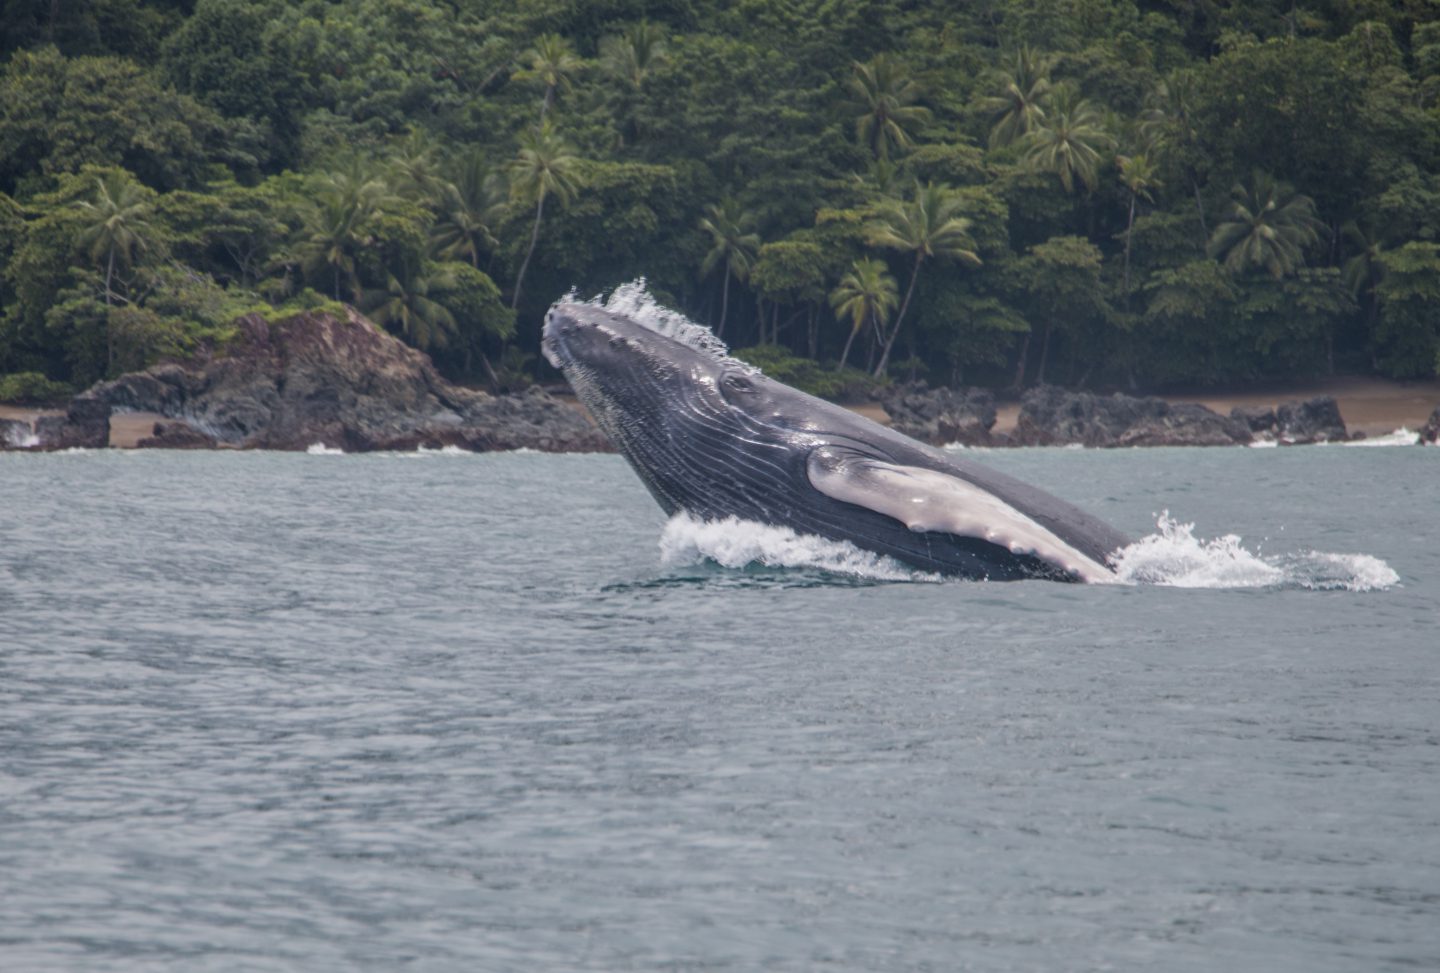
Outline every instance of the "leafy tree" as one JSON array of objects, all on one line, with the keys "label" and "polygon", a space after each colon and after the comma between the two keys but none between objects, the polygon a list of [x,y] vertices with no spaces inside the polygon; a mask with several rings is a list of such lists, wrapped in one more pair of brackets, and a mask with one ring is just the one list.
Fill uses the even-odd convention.
[{"label": "leafy tree", "polygon": [[913,256],[913,266],[910,282],[893,325],[884,340],[882,354],[874,373],[877,378],[884,374],[893,346],[910,305],[922,265],[930,257],[955,260],[975,266],[981,265],[980,257],[974,252],[975,245],[970,235],[971,221],[960,214],[961,199],[949,186],[917,183],[912,198],[907,201],[891,201],[881,208],[869,231],[870,243]]},{"label": "leafy tree", "polygon": [[895,279],[889,273],[883,261],[866,257],[855,262],[830,295],[830,303],[839,321],[849,318],[852,324],[835,371],[842,371],[846,366],[854,339],[868,327],[878,335],[883,333],[890,314],[898,302],[898,291]]},{"label": "leafy tree", "polygon": [[1307,196],[1294,193],[1290,186],[1256,170],[1248,185],[1236,182],[1231,191],[1232,205],[1225,219],[1217,225],[1206,249],[1210,256],[1221,260],[1230,273],[1242,273],[1252,268],[1263,269],[1276,279],[1295,273],[1304,263],[1304,248],[1318,242],[1323,224],[1316,218],[1314,202]]},{"label": "leafy tree", "polygon": [[1434,311],[1440,304],[1440,245],[1427,241],[1413,241],[1377,256],[1382,275],[1376,288],[1380,304],[1380,313],[1371,341],[1375,364],[1382,373],[1398,378],[1432,377],[1440,374],[1440,319]]},{"label": "leafy tree", "polygon": [[517,205],[534,202],[535,214],[529,244],[523,261],[516,276],[511,305],[512,310],[518,307],[524,278],[538,241],[546,200],[553,194],[564,206],[584,187],[584,179],[580,171],[581,164],[573,149],[548,125],[543,125],[538,131],[521,134],[519,154],[508,164],[511,200]]},{"label": "leafy tree", "polygon": [[907,149],[913,141],[913,130],[930,119],[930,111],[917,103],[922,96],[921,86],[910,78],[901,62],[892,56],[881,54],[866,63],[853,63],[849,89],[860,112],[855,119],[856,138],[878,159],[889,158],[892,150]]},{"label": "leafy tree", "polygon": [[223,152],[227,129],[213,111],[160,85],[149,73],[130,61],[104,57],[65,58],[52,47],[13,55],[0,76],[0,189],[12,190],[24,181],[34,188],[46,188],[35,181],[79,170],[87,164],[120,166],[135,174],[143,184],[159,189],[198,185],[209,166],[227,153]]},{"label": "leafy tree", "polygon": [[747,278],[760,249],[760,237],[750,230],[751,218],[733,198],[726,198],[719,204],[708,204],[698,226],[710,236],[712,243],[701,264],[701,276],[708,276],[718,267],[723,267],[721,312],[719,324],[715,329],[717,336],[723,337],[727,317],[729,284],[732,277],[743,283]]}]

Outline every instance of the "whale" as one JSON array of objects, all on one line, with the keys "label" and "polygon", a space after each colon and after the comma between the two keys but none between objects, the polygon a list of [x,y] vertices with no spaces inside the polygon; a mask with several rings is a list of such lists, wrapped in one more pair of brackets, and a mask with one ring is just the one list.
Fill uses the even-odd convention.
[{"label": "whale", "polygon": [[547,310],[540,344],[546,360],[563,374],[579,399],[665,512],[713,522],[734,517],[851,544],[922,571],[974,580],[1003,581],[1031,579],[1096,583],[1116,581],[1112,557],[1131,542],[1125,535],[1085,511],[1038,488],[969,459],[927,446],[844,408],[778,382],[736,358],[709,331],[674,314],[635,313],[634,308],[562,299]]}]

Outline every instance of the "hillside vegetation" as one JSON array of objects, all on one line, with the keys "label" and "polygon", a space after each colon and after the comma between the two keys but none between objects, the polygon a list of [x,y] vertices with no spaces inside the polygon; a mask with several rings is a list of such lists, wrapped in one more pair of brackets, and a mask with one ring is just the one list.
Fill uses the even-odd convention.
[{"label": "hillside vegetation", "polygon": [[1045,382],[1148,389],[1349,371],[1415,378],[1440,372],[1440,13],[1434,0],[1058,0],[911,3],[906,0],[499,0],[495,2],[208,0],[18,0],[0,7],[0,374],[77,387],[166,357],[222,350],[238,313],[344,301],[431,356],[450,378],[510,386],[547,373],[536,353],[543,309],[572,288],[585,297],[643,275],[656,295],[772,365],[821,382],[841,363],[874,374],[1009,387]]}]

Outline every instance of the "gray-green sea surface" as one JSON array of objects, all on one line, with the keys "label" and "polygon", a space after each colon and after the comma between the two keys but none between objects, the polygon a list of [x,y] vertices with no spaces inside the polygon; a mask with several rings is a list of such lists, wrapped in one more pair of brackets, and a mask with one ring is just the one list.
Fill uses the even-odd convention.
[{"label": "gray-green sea surface", "polygon": [[976,457],[1089,509],[1137,538],[1114,586],[940,581],[831,545],[745,524],[668,523],[621,459],[612,456],[99,452],[0,456],[0,968],[7,971],[454,970],[1161,970],[1367,971],[1440,969],[1440,449],[1280,449],[981,452]]}]

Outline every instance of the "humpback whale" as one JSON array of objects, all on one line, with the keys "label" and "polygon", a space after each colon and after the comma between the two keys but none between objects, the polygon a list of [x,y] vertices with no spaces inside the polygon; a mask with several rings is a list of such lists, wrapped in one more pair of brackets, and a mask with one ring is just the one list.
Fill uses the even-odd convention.
[{"label": "humpback whale", "polygon": [[668,515],[685,512],[704,521],[734,517],[846,542],[928,572],[985,580],[1043,579],[1085,582],[1114,581],[1109,557],[1130,542],[1123,534],[1067,502],[981,464],[928,447],[850,411],[777,382],[726,353],[724,345],[697,324],[649,321],[592,304],[563,300],[548,310],[541,345],[548,362],[563,372],[579,398]]}]

